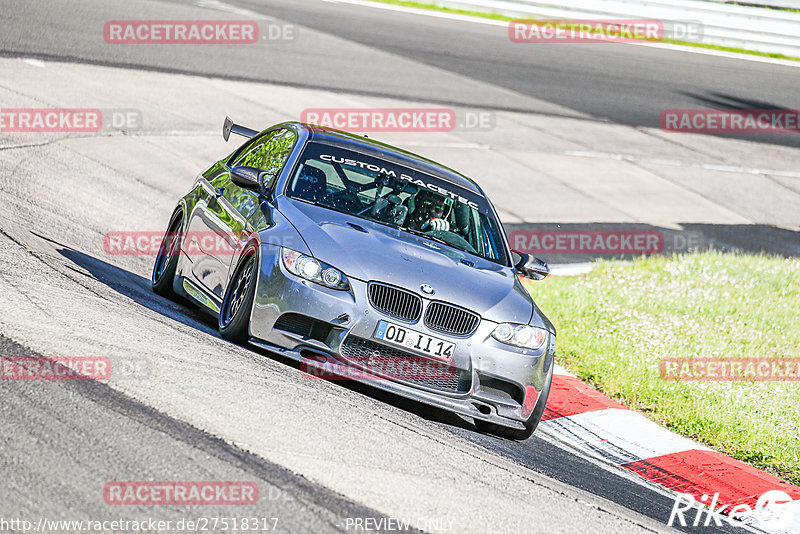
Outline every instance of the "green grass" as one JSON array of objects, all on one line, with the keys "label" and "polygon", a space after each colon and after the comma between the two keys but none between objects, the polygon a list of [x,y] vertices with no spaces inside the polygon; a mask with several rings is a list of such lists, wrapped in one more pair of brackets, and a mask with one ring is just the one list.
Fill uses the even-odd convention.
[{"label": "green grass", "polygon": [[660,256],[638,259],[632,263],[601,261],[591,273],[577,277],[552,277],[542,281],[528,283],[528,289],[558,329],[557,360],[583,379],[632,408],[642,412],[671,429],[799,485],[800,478],[800,381],[740,382],[665,381],[659,376],[659,360],[670,357],[731,358],[735,357],[800,358],[800,260],[712,252],[669,257]]},{"label": "green grass", "polygon": [[[764,9],[794,13],[800,13],[800,9],[788,8],[768,6],[759,6],[760,9]],[[753,4],[748,3],[734,2],[725,2],[730,4],[748,7],[753,7]]]},{"label": "green grass", "polygon": [[[471,10],[455,9],[439,5],[435,3],[421,2],[409,0],[372,0],[370,1],[381,3],[422,9],[426,9],[455,14],[485,18],[495,20],[505,21],[520,20],[520,17],[514,17],[492,12],[486,12]],[[723,51],[729,52],[796,61],[800,61],[800,57],[786,56],[782,54],[768,53],[733,47],[683,41],[665,38],[658,41],[664,43]],[[534,22],[533,18],[525,19]]]}]

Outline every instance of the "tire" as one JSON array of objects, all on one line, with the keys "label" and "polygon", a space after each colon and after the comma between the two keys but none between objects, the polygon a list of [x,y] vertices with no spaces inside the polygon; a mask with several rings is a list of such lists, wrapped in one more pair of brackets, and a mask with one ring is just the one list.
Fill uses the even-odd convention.
[{"label": "tire", "polygon": [[255,293],[257,274],[258,260],[255,247],[248,245],[243,254],[226,289],[219,315],[219,331],[223,338],[236,343],[245,344],[249,338],[249,320]]},{"label": "tire", "polygon": [[151,286],[154,292],[159,295],[174,300],[178,299],[173,287],[174,279],[179,257],[181,235],[180,231],[183,217],[183,212],[179,210],[173,216],[169,224],[155,261],[151,278]]},{"label": "tire", "polygon": [[525,424],[525,429],[521,430],[507,427],[500,425],[476,419],[474,422],[476,427],[480,432],[494,435],[514,440],[521,441],[528,439],[533,433],[537,427],[543,415],[552,382],[553,366],[552,364],[547,378],[547,382],[540,394],[531,416]]}]

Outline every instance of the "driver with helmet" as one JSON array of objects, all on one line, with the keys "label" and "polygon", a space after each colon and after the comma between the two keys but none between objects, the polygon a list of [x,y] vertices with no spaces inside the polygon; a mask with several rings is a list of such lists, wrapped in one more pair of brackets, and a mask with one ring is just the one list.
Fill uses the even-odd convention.
[{"label": "driver with helmet", "polygon": [[450,223],[447,219],[449,208],[444,197],[426,189],[422,189],[414,198],[414,211],[410,213],[408,226],[412,228],[423,231],[449,231],[450,227]]}]

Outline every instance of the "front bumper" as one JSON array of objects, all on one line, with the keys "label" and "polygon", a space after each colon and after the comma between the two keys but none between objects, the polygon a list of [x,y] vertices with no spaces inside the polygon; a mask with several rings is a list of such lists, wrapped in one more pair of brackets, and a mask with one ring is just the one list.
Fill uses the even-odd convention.
[{"label": "front bumper", "polygon": [[[318,372],[326,376],[329,372],[366,383],[376,388],[470,417],[517,429],[523,429],[553,364],[556,337],[551,333],[545,346],[536,351],[515,348],[496,341],[491,335],[497,323],[482,319],[472,335],[461,337],[448,335],[428,328],[421,317],[417,323],[407,323],[388,316],[372,307],[367,294],[367,283],[350,278],[350,291],[333,290],[300,278],[286,271],[280,258],[280,247],[262,244],[258,284],[250,321],[251,343],[301,362],[304,370],[312,374]],[[428,386],[425,381],[407,380],[374,372],[343,355],[342,346],[349,339],[384,344],[372,338],[380,320],[396,323],[425,334],[455,343],[455,349],[448,363],[463,379],[458,390],[446,390]],[[299,314],[325,324],[327,333],[323,339],[275,328],[276,321],[284,313]],[[429,301],[424,295],[407,288],[423,299],[423,318]],[[344,368],[357,368],[361,373],[338,373]],[[409,351],[403,351],[417,359],[422,356]],[[402,350],[392,346],[395,353]]]}]

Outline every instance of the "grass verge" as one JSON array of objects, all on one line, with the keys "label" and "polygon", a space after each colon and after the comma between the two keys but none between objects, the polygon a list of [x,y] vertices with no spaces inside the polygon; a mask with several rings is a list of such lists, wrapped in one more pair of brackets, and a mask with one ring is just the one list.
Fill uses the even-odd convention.
[{"label": "grass verge", "polygon": [[[433,3],[421,2],[410,0],[369,0],[379,3],[431,10],[461,15],[485,18],[494,20],[505,21],[520,20],[520,17],[513,17],[494,12],[488,12],[450,8]],[[793,61],[800,61],[800,57],[787,56],[782,54],[770,53],[756,51],[739,48],[702,43],[690,42],[666,38],[658,41],[662,43],[716,50],[727,52],[782,59]],[[642,39],[643,43],[648,40]]]},{"label": "grass verge", "polygon": [[800,259],[709,252],[677,256],[655,256],[627,262],[600,261],[591,273],[577,277],[554,277],[526,285],[536,301],[558,328],[557,360],[580,377],[630,407],[640,411],[678,433],[703,443],[800,486],[800,381],[666,381],[660,377],[659,363],[662,358],[688,357],[707,358],[800,358]]}]

